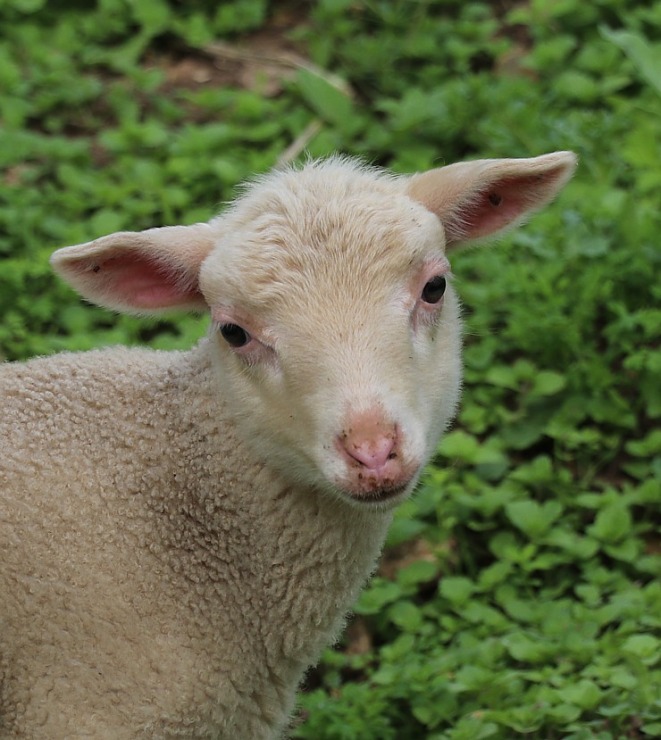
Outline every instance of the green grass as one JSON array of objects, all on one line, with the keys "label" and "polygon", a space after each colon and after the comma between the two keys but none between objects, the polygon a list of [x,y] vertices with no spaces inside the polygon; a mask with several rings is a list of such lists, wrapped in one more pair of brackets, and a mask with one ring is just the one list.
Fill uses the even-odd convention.
[{"label": "green grass", "polygon": [[[135,320],[86,306],[52,276],[46,260],[53,249],[119,230],[209,219],[245,176],[271,168],[290,144],[307,131],[307,150],[317,157],[338,150],[405,172],[472,157],[530,156],[557,149],[574,149],[582,159],[578,175],[554,206],[496,246],[458,253],[452,263],[467,310],[466,390],[457,425],[444,439],[416,497],[401,507],[390,534],[386,565],[361,597],[347,639],[310,675],[292,737],[325,740],[572,738],[640,738],[661,736],[661,442],[661,282],[661,209],[661,88],[661,5],[636,0],[493,2],[449,0],[324,0],[314,3],[101,0],[97,3],[7,0],[0,9],[0,354],[7,359],[122,342],[185,348],[206,330],[199,318]],[[208,45],[219,39],[263,55],[256,64],[212,55]],[[297,66],[281,53],[294,51],[311,64]]]}]

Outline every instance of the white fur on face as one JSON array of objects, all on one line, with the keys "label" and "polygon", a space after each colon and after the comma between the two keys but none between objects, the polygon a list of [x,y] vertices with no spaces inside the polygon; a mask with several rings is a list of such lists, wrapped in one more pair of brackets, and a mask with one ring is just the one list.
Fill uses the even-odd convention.
[{"label": "white fur on face", "polygon": [[[224,385],[230,384],[229,400],[262,457],[277,464],[290,478],[364,502],[395,501],[409,493],[455,409],[460,382],[458,301],[449,285],[440,306],[421,305],[420,294],[427,280],[439,274],[449,275],[442,228],[437,218],[404,194],[405,182],[337,159],[309,165],[299,172],[275,173],[259,183],[220,220],[218,244],[202,266],[199,282],[216,324],[238,324],[252,337],[249,345],[233,350],[216,330],[216,357]],[[386,436],[395,440],[388,469],[378,474],[356,463],[343,440],[371,449]]]}]

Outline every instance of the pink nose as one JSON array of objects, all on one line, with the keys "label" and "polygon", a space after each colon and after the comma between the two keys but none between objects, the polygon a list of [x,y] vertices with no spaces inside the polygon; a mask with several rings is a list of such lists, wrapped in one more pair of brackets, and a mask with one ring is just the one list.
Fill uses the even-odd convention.
[{"label": "pink nose", "polygon": [[398,435],[396,426],[384,419],[383,415],[377,412],[367,412],[352,418],[347,430],[338,440],[342,448],[351,458],[359,463],[366,471],[377,473],[382,471],[387,462],[396,458]]},{"label": "pink nose", "polygon": [[344,447],[347,453],[370,471],[376,471],[383,467],[390,457],[395,445],[395,441],[394,437],[387,436],[375,437],[377,438],[360,441],[348,439],[344,441]]}]

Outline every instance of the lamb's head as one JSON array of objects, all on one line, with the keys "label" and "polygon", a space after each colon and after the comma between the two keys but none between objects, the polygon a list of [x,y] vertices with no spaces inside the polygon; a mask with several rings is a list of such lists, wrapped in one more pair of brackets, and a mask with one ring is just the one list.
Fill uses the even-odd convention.
[{"label": "lamb's head", "polygon": [[396,177],[338,158],[274,173],[252,184],[227,212],[209,223],[120,233],[56,252],[51,260],[57,271],[90,300],[120,310],[151,312],[179,307],[209,310],[212,319],[211,344],[219,389],[244,435],[260,458],[293,480],[360,506],[393,504],[409,493],[455,409],[460,387],[460,326],[458,302],[453,290],[447,251],[456,245],[498,233],[548,202],[572,174],[576,159],[568,152],[524,160],[485,160],[446,167],[411,177]]}]

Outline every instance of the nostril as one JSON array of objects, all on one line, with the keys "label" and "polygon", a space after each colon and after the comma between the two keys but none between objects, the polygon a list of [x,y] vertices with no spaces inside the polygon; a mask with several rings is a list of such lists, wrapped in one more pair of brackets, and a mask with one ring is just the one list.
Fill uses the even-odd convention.
[{"label": "nostril", "polygon": [[362,465],[369,470],[378,470],[389,460],[396,458],[398,454],[394,451],[395,443],[394,433],[370,439],[366,439],[358,441],[347,438],[342,441],[342,445],[348,454]]}]

